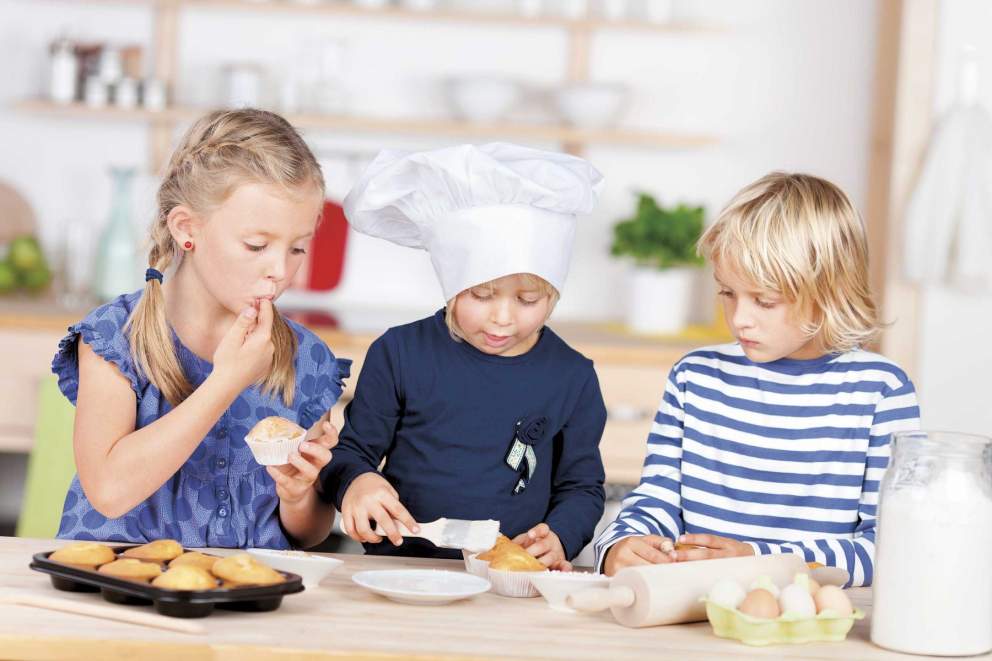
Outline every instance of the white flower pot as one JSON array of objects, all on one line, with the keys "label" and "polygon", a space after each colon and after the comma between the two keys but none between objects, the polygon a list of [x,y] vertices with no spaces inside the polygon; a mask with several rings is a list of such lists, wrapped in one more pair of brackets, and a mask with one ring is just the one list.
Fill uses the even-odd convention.
[{"label": "white flower pot", "polygon": [[685,267],[660,270],[652,268],[636,267],[630,271],[627,310],[627,324],[633,332],[645,334],[673,334],[681,332],[686,326],[689,318],[693,279],[698,269]]}]

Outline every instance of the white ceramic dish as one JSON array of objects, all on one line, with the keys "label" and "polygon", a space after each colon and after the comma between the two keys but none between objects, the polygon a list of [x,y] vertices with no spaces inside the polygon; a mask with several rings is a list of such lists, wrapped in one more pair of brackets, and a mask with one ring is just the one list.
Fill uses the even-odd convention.
[{"label": "white ceramic dish", "polygon": [[626,107],[629,94],[627,87],[621,84],[587,82],[570,84],[559,90],[555,96],[555,101],[559,115],[563,121],[573,126],[583,128],[603,128],[615,125]]},{"label": "white ceramic dish", "polygon": [[297,574],[302,577],[304,586],[308,589],[315,589],[322,580],[342,564],[341,560],[324,556],[298,551],[289,551],[269,549],[248,549],[247,552],[273,568]]},{"label": "white ceramic dish", "polygon": [[535,573],[530,576],[531,583],[544,598],[552,609],[565,612],[577,612],[565,604],[567,596],[579,590],[594,587],[606,587],[609,583],[610,579],[604,575],[578,572],[564,572],[553,571],[542,573]]},{"label": "white ceramic dish", "polygon": [[521,96],[521,86],[514,81],[497,77],[473,76],[448,79],[445,84],[446,96],[452,112],[457,118],[472,122],[486,123],[501,120],[517,103]]},{"label": "white ceramic dish", "polygon": [[823,566],[810,569],[809,576],[821,586],[828,585],[832,585],[842,587],[848,583],[850,576],[848,572],[842,568],[829,566]]},{"label": "white ceramic dish", "polygon": [[351,576],[354,582],[366,589],[400,603],[420,605],[440,605],[471,597],[489,590],[491,584],[488,580],[468,574],[441,570],[375,570],[359,572]]},{"label": "white ceramic dish", "polygon": [[488,562],[477,558],[479,554],[463,550],[462,552],[466,570],[471,574],[488,580],[488,575],[489,571]]}]

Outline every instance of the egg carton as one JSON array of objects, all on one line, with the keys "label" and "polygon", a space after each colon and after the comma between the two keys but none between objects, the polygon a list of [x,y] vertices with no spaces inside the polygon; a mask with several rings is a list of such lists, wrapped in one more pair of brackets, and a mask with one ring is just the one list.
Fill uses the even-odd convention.
[{"label": "egg carton", "polygon": [[723,638],[733,639],[749,645],[760,646],[779,644],[801,644],[813,642],[834,642],[844,640],[856,621],[864,618],[866,613],[856,608],[850,616],[843,617],[827,611],[812,617],[803,618],[791,617],[787,614],[771,619],[753,617],[704,598],[707,617],[716,635]]}]

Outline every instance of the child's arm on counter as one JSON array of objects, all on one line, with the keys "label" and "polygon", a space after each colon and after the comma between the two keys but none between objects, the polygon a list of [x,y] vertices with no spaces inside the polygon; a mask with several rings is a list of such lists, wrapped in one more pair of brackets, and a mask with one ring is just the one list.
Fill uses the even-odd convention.
[{"label": "child's arm on counter", "polygon": [[[721,546],[728,542],[750,546],[755,555],[779,553],[795,553],[803,556],[807,562],[816,562],[845,569],[851,575],[850,586],[865,586],[873,583],[873,566],[879,486],[889,462],[891,434],[901,431],[914,431],[920,428],[919,411],[915,391],[911,382],[907,381],[899,387],[892,389],[876,406],[869,437],[869,441],[858,511],[858,525],[852,538],[834,536],[793,542],[772,543],[761,541],[740,542],[723,538],[708,539],[710,535],[684,535],[685,543],[707,547],[711,544]],[[677,551],[678,560],[693,560],[719,556],[712,553],[710,548]]]},{"label": "child's arm on counter", "polygon": [[353,399],[345,409],[345,421],[333,459],[322,471],[320,477],[320,491],[324,499],[335,504],[342,514],[342,524],[348,535],[357,541],[377,543],[383,538],[373,532],[368,519],[374,519],[394,544],[401,545],[402,539],[394,523],[397,519],[414,532],[417,527],[411,516],[399,501],[397,493],[378,471],[379,465],[391,446],[401,410],[399,363],[391,349],[388,334],[373,342],[365,358]]}]

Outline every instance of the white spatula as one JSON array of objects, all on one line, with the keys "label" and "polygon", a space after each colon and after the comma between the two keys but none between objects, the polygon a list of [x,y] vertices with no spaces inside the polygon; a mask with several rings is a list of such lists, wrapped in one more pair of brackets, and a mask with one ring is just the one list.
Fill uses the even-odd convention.
[{"label": "white spatula", "polygon": [[[499,521],[491,520],[466,520],[442,518],[432,522],[419,524],[420,530],[416,534],[410,531],[400,522],[395,522],[401,535],[405,537],[416,537],[429,540],[436,546],[440,548],[462,549],[472,552],[480,552],[488,550],[494,546],[499,532]],[[385,537],[384,532],[377,526],[374,533]]]}]

